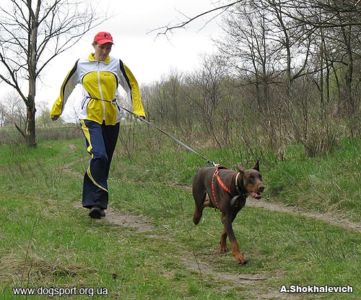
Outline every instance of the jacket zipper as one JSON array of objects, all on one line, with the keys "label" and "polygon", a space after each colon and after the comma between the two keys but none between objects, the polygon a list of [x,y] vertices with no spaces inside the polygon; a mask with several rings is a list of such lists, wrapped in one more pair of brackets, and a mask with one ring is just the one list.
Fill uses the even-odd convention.
[{"label": "jacket zipper", "polygon": [[105,105],[102,91],[100,79],[100,63],[98,60],[98,68],[97,72],[98,82],[98,88],[100,93],[100,97],[102,105],[103,111],[103,120],[105,123]]}]

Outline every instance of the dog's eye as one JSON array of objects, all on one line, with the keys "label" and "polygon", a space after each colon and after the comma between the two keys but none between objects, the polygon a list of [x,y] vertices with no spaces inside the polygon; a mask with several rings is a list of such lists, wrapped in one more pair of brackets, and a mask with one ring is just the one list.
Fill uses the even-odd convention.
[{"label": "dog's eye", "polygon": [[254,182],[255,184],[255,176],[251,175],[249,178],[249,182],[253,184]]}]

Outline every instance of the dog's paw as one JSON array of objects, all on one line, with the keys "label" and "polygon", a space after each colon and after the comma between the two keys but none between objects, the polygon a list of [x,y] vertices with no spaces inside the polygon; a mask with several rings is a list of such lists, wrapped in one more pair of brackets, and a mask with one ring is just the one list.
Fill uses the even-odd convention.
[{"label": "dog's paw", "polygon": [[230,250],[226,247],[228,246],[223,246],[221,245],[219,250],[221,254],[222,253],[225,253],[229,251]]},{"label": "dog's paw", "polygon": [[193,217],[193,222],[195,225],[199,225],[197,224],[199,223],[202,216],[202,215],[198,213],[199,214],[195,213]]},{"label": "dog's paw", "polygon": [[235,257],[237,262],[241,265],[245,265],[247,262],[246,258],[242,255],[240,254]]}]

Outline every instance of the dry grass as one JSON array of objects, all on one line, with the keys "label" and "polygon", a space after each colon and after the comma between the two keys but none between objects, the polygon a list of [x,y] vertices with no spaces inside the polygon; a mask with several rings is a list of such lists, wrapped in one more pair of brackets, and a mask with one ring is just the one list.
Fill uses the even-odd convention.
[{"label": "dry grass", "polygon": [[[29,283],[30,277],[32,282],[51,282],[54,278],[65,277],[75,277],[79,278],[84,277],[91,273],[96,273],[96,270],[79,264],[64,263],[64,256],[51,261],[40,257],[35,254],[30,254],[24,252],[22,256],[16,255],[12,253],[4,256],[0,260],[0,281],[3,283]],[[69,258],[65,258],[65,260],[69,260]]]}]

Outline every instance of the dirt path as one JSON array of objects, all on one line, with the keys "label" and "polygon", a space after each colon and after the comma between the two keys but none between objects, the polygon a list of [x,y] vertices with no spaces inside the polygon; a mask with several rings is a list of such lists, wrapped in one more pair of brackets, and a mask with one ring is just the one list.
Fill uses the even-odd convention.
[{"label": "dirt path", "polygon": [[154,231],[155,228],[149,220],[148,220],[143,216],[138,215],[134,215],[127,213],[122,212],[109,208],[106,213],[106,216],[105,221],[112,224],[113,225],[125,227],[133,229],[140,233],[150,232]]},{"label": "dirt path", "polygon": [[[127,212],[123,212],[110,208],[106,212],[106,218],[101,220],[96,220],[96,222],[106,222],[112,225],[129,228],[140,234],[146,234],[146,238],[162,239],[167,243],[173,245],[180,253],[178,256],[180,261],[184,268],[191,272],[197,273],[201,279],[201,282],[212,282],[223,285],[221,289],[225,291],[243,286],[250,286],[243,292],[247,293],[247,298],[258,299],[306,299],[296,295],[286,294],[282,294],[278,292],[277,288],[270,288],[268,281],[277,277],[282,277],[282,274],[248,274],[224,272],[214,269],[211,264],[203,260],[196,254],[191,251],[180,246],[174,238],[167,236],[167,239],[162,235],[156,233],[156,228],[149,219],[144,216],[131,214]],[[252,200],[248,202],[248,206],[267,209],[273,211],[282,211],[280,212],[299,214],[298,210],[292,211],[276,204],[266,203],[263,201]],[[73,206],[78,209],[83,209],[79,203]]]},{"label": "dirt path", "polygon": [[[145,234],[147,238],[154,239],[161,239],[165,242],[172,245],[179,252],[177,256],[184,268],[191,272],[199,274],[202,283],[211,282],[223,285],[221,289],[225,291],[243,286],[249,286],[250,288],[244,291],[251,299],[302,299],[296,296],[284,294],[280,294],[277,289],[270,288],[266,282],[277,277],[282,277],[282,274],[248,274],[224,272],[214,269],[211,264],[203,260],[191,251],[181,246],[174,238],[157,234],[156,228],[149,219],[141,215],[136,215],[119,211],[115,209],[109,208],[106,212],[106,217],[95,222],[106,222],[112,225],[129,228],[140,234]],[[83,209],[79,203],[73,206],[78,209]]]},{"label": "dirt path", "polygon": [[[174,238],[168,236],[166,237],[156,233],[156,228],[146,217],[123,212],[109,208],[106,212],[106,218],[97,222],[106,222],[112,225],[119,226],[131,229],[138,233],[146,234],[146,237],[152,239],[162,239],[166,243],[174,245],[175,249],[181,253],[177,255],[184,268],[191,272],[198,274],[203,282],[209,282],[222,283],[222,288],[224,291],[236,288],[242,285],[254,285],[255,287],[249,289],[248,293],[255,299],[291,299],[288,297],[284,297],[276,291],[270,292],[264,283],[275,276],[273,275],[241,274],[225,272],[221,272],[212,268],[212,266],[206,262],[201,260],[196,254],[180,246]],[[77,209],[81,207],[76,204]]]},{"label": "dirt path", "polygon": [[[210,276],[220,281],[226,281],[235,284],[245,283],[250,284],[269,279],[268,277],[263,277],[255,275],[224,273],[226,272],[217,272],[212,269],[210,265],[202,261],[191,252],[185,249],[181,249],[182,254],[180,255],[182,264],[190,271],[202,273],[202,275]],[[180,251],[179,246],[174,239],[168,236],[166,238],[155,233],[155,228],[150,221],[143,216],[125,213],[112,209],[108,209],[106,216],[105,221],[113,225],[134,229],[137,233],[147,233],[146,237],[165,240],[168,243],[174,244]]]},{"label": "dirt path", "polygon": [[322,221],[329,224],[334,225],[341,227],[345,229],[354,231],[361,232],[361,223],[355,223],[336,215],[328,213],[309,212],[297,207],[288,207],[283,204],[277,203],[267,202],[263,200],[256,200],[249,198],[247,200],[246,206],[265,209],[270,211],[281,212],[293,215],[306,217]]}]

